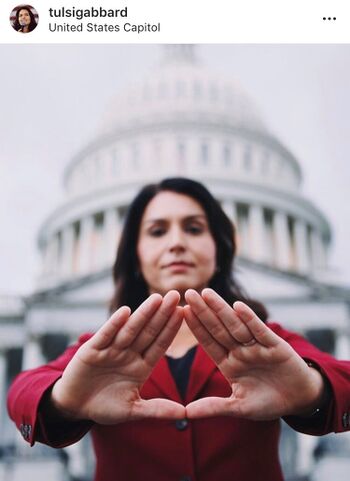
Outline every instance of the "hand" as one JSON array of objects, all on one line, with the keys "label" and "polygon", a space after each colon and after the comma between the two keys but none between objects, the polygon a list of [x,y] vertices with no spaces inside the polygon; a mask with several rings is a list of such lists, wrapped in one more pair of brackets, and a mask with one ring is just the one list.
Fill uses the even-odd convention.
[{"label": "hand", "polygon": [[129,307],[120,307],[91,339],[81,346],[67,366],[62,376],[53,387],[51,401],[55,409],[72,419],[87,419],[103,424],[111,424],[148,417],[163,418],[183,418],[185,414],[185,407],[173,401],[162,399],[142,400],[139,390],[150,374],[154,366],[163,355],[175,336],[183,320],[183,309],[177,306],[180,296],[176,291],[170,291],[163,297],[158,294],[152,294],[131,316]]},{"label": "hand", "polygon": [[233,309],[217,294],[212,289],[204,289],[201,297],[195,290],[189,290],[184,294],[188,305],[184,307],[185,318],[192,331],[207,353],[214,361],[232,388],[232,395],[228,398],[211,397],[199,399],[186,406],[187,418],[195,418],[222,415],[230,415],[255,420],[269,420],[288,415],[304,415],[312,412],[321,400],[324,388],[322,376],[315,369],[309,368],[303,359],[294,351],[290,345],[278,336],[258,318],[254,312],[243,302],[235,302]]}]

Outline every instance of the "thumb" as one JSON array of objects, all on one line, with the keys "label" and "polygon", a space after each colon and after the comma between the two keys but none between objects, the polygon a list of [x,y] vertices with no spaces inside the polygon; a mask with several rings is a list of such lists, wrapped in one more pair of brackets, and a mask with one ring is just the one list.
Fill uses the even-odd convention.
[{"label": "thumb", "polygon": [[237,414],[237,401],[232,397],[227,398],[215,397],[207,397],[195,401],[190,403],[186,407],[186,417],[190,419],[194,419],[198,418],[220,416],[231,416]]},{"label": "thumb", "polygon": [[149,418],[164,419],[183,419],[186,415],[186,411],[185,407],[181,404],[174,401],[169,400],[165,399],[156,398],[148,400],[141,399],[137,402],[133,408],[132,414],[132,418],[137,419]]}]

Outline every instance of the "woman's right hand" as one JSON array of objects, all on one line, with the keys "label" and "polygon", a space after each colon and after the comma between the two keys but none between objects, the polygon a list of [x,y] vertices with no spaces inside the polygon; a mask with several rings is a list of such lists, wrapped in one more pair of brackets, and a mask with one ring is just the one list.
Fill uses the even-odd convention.
[{"label": "woman's right hand", "polygon": [[70,419],[88,419],[101,424],[111,424],[148,417],[173,419],[185,417],[185,407],[173,401],[162,399],[143,400],[140,396],[140,389],[150,374],[154,366],[163,355],[175,336],[183,320],[182,308],[177,306],[180,296],[176,291],[170,291],[163,297],[158,294],[152,294],[131,316],[129,307],[124,306],[118,309],[93,337],[81,346],[67,366],[62,376],[55,384],[52,390],[51,399],[54,408]]}]

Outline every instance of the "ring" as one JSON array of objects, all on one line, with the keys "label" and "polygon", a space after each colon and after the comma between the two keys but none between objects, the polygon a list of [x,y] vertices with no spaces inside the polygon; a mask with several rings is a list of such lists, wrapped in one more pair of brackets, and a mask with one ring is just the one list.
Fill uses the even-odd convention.
[{"label": "ring", "polygon": [[241,344],[245,347],[248,347],[253,345],[257,342],[254,338],[252,339],[248,342],[247,342]]}]

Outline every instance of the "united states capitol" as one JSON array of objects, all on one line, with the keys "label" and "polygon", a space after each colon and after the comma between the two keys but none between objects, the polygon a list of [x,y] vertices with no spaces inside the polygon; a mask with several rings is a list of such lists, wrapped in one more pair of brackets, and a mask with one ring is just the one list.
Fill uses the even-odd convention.
[{"label": "united states capitol", "polygon": [[[157,67],[141,80],[136,79],[118,93],[111,101],[102,126],[91,140],[67,164],[64,175],[65,199],[43,222],[38,233],[38,242],[42,261],[40,277],[34,293],[24,298],[5,296],[0,297],[0,396],[2,400],[0,414],[0,480],[13,481],[28,479],[57,481],[92,480],[94,466],[89,437],[66,450],[54,450],[38,444],[29,449],[6,416],[5,397],[10,380],[21,370],[35,367],[56,357],[83,332],[95,330],[107,316],[108,301],[112,293],[111,269],[124,217],[129,203],[142,185],[169,176],[187,176],[203,182],[216,197],[237,227],[239,248],[236,274],[249,293],[265,303],[272,317],[289,329],[300,332],[321,349],[345,359],[350,358],[350,290],[329,280],[328,252],[333,238],[329,221],[317,206],[302,194],[302,162],[269,130],[254,101],[236,81],[212,71],[199,61],[196,48],[190,45],[163,46],[163,55]],[[302,435],[282,424],[281,459],[287,481],[348,480],[350,439],[347,434],[327,436],[320,438]]]}]

